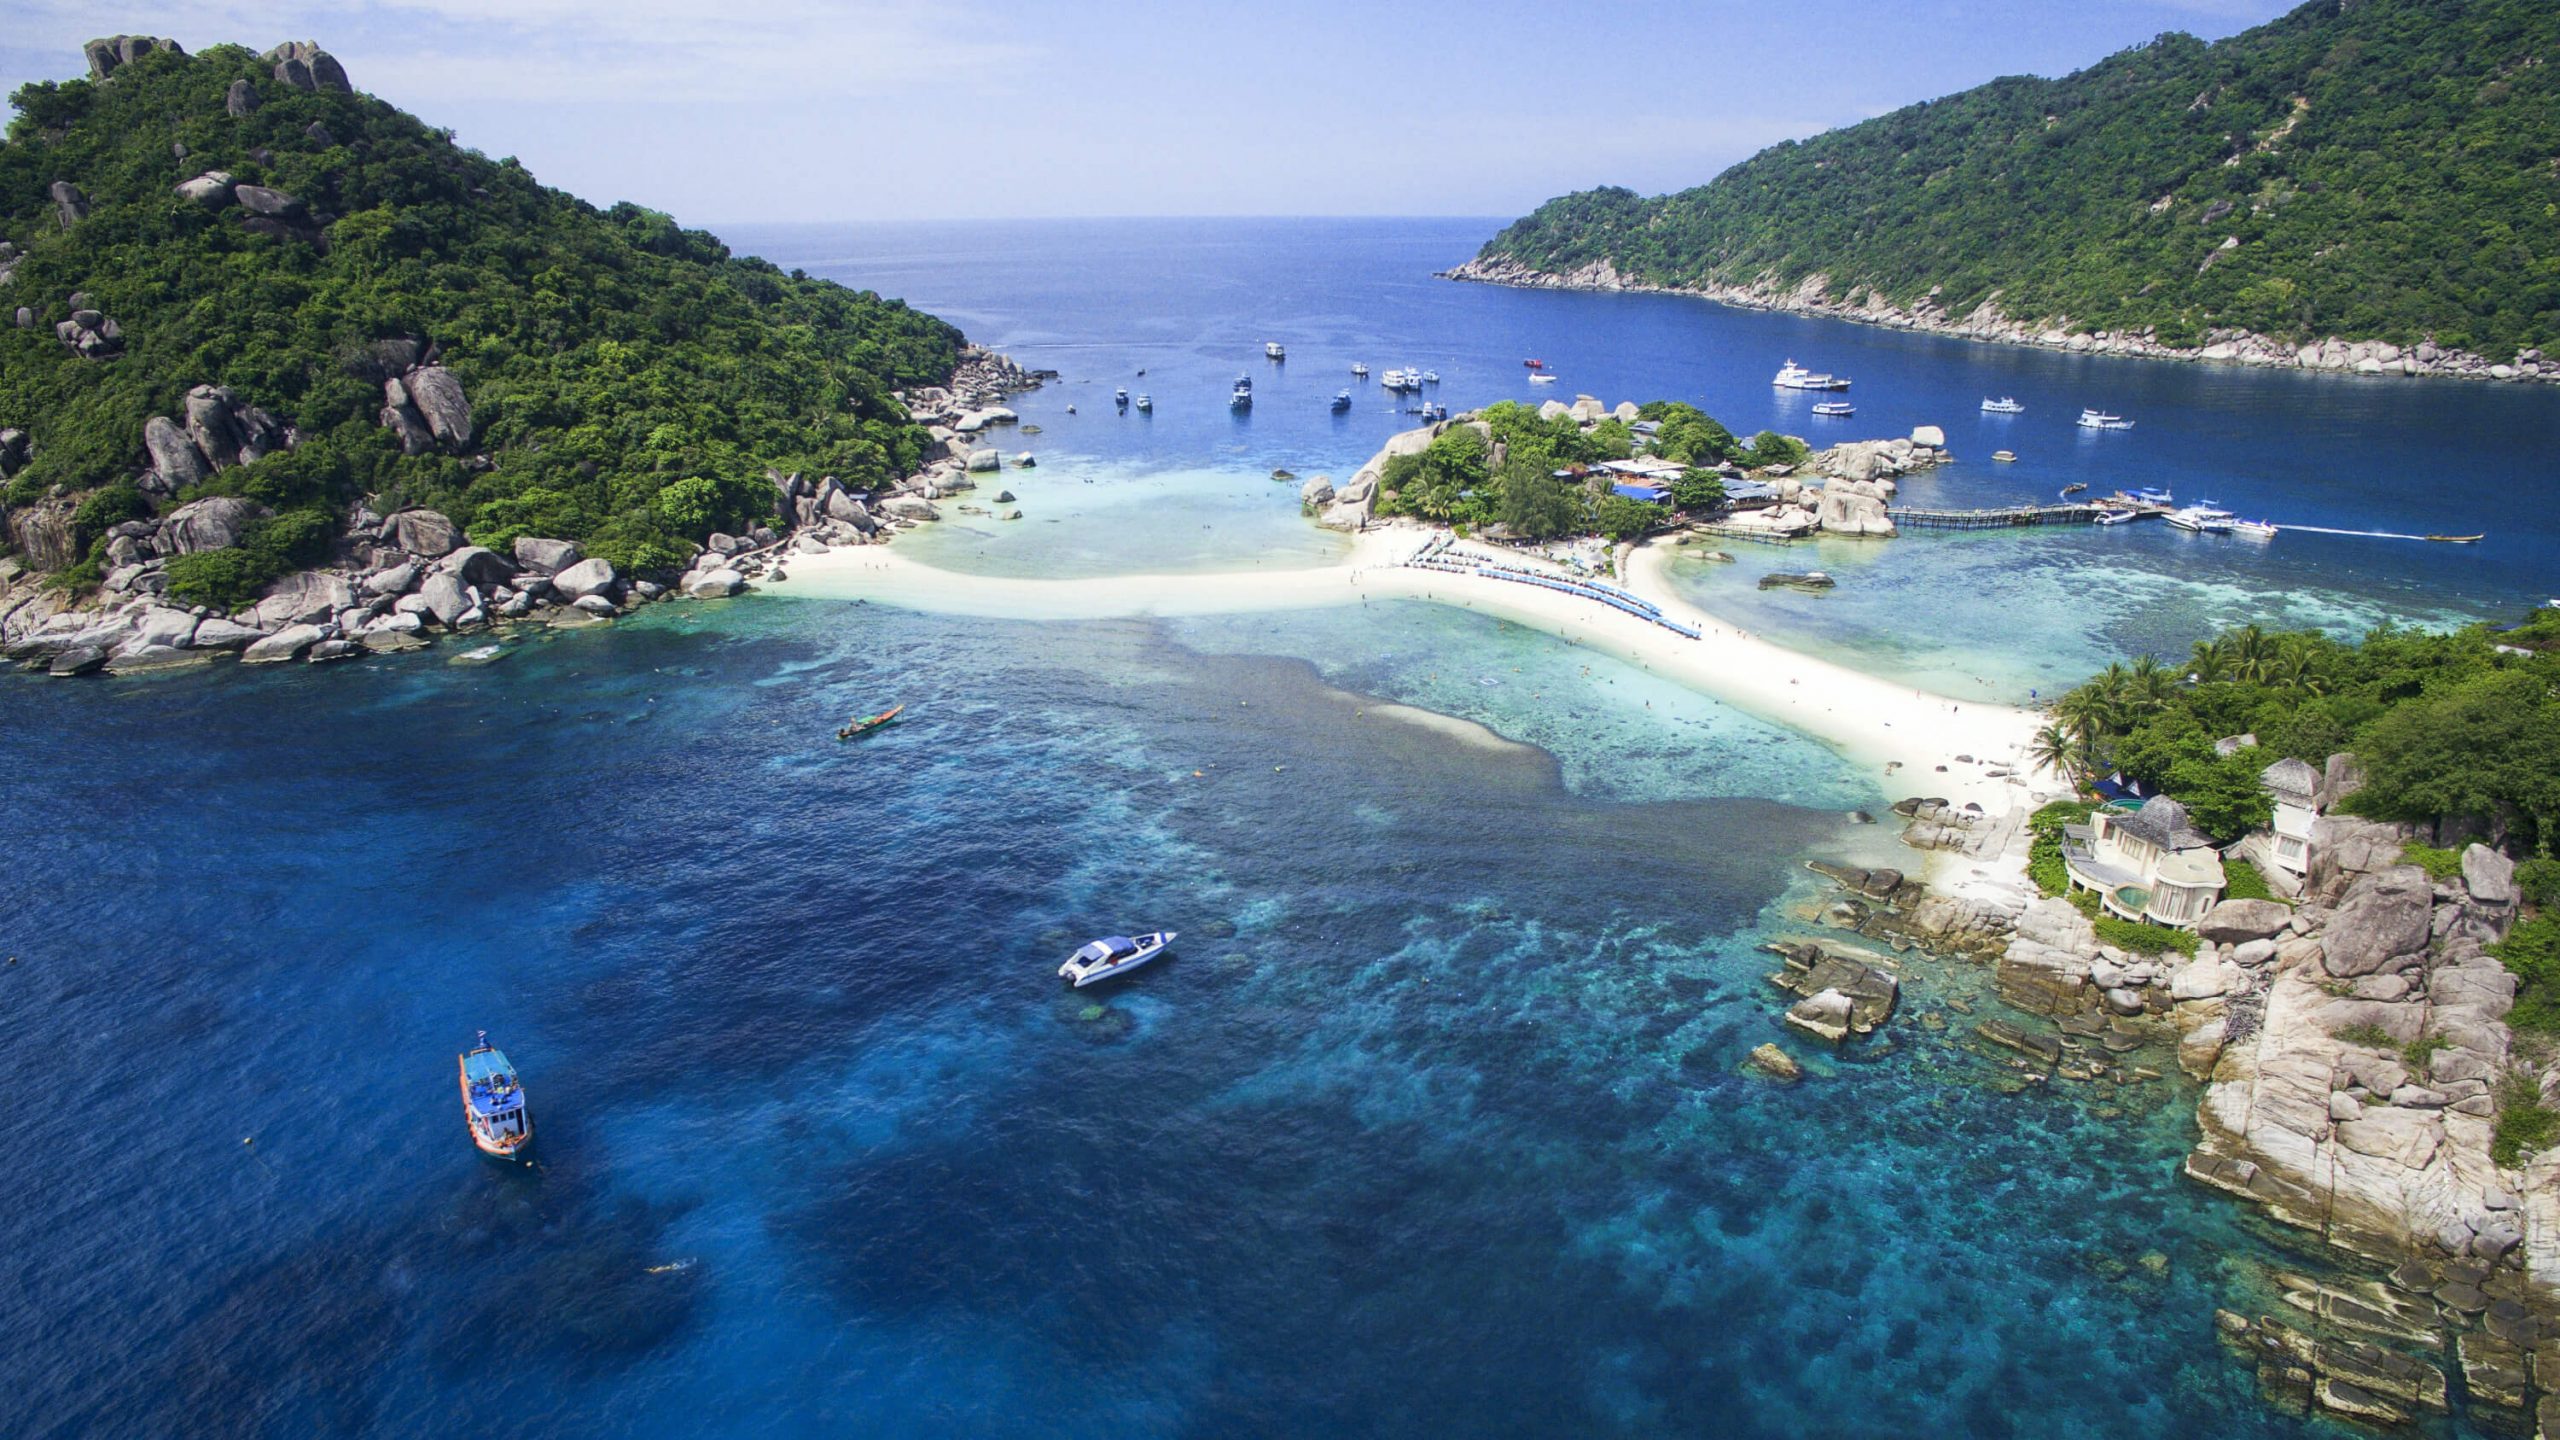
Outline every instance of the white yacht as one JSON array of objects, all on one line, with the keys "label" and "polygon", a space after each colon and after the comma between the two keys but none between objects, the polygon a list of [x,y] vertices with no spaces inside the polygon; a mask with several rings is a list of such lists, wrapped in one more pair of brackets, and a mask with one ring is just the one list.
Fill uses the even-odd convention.
[{"label": "white yacht", "polygon": [[1059,976],[1069,979],[1075,988],[1082,988],[1136,968],[1158,957],[1176,937],[1176,932],[1158,932],[1134,937],[1114,936],[1093,941],[1075,951],[1059,969]]},{"label": "white yacht", "polygon": [[1850,388],[1851,382],[1848,378],[1810,371],[1790,359],[1775,376],[1773,383],[1776,388],[1807,391],[1844,391]]},{"label": "white yacht", "polygon": [[2274,523],[2261,520],[2247,520],[2233,519],[2228,528],[2230,533],[2238,537],[2252,539],[2271,539],[2277,532],[2278,528]]},{"label": "white yacht", "polygon": [[2236,517],[2232,512],[2218,508],[2210,500],[2173,510],[2163,518],[2170,524],[2193,533],[2231,533]]},{"label": "white yacht", "polygon": [[1988,414],[2016,414],[2023,413],[2025,407],[2011,397],[2004,396],[1997,399],[1985,398],[1981,403],[1981,412]]},{"label": "white yacht", "polygon": [[1276,341],[1266,342],[1264,349],[1267,358],[1277,361],[1286,360],[1286,351],[1284,345]]},{"label": "white yacht", "polygon": [[1818,403],[1813,406],[1811,413],[1816,416],[1838,418],[1844,418],[1854,415],[1854,405],[1848,401]]},{"label": "white yacht", "polygon": [[2128,431],[2134,427],[2136,422],[2091,408],[2084,409],[2077,423],[2080,428],[2095,430]]},{"label": "white yacht", "polygon": [[1350,368],[1352,373],[1355,377],[1364,378],[1370,374],[1370,368],[1363,362],[1354,362]]}]

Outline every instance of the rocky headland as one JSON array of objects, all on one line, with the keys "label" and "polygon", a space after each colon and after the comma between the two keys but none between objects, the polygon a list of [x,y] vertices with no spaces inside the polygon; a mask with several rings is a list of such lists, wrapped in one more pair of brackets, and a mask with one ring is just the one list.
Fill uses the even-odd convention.
[{"label": "rocky headland", "polygon": [[2067,316],[2029,321],[2007,316],[1995,294],[1962,315],[1950,314],[1927,299],[1901,306],[1868,289],[1834,297],[1829,276],[1814,274],[1789,287],[1769,283],[1666,286],[1631,278],[1605,259],[1560,274],[1504,257],[1479,256],[1440,274],[1441,278],[1533,288],[1614,291],[1685,295],[1748,309],[1794,313],[1975,340],[2091,354],[2373,375],[2418,376],[2549,383],[2560,382],[2560,358],[2547,359],[2539,349],[2522,350],[2509,362],[2426,343],[2406,347],[2382,341],[2327,338],[2298,345],[2241,329],[2210,329],[2196,347],[2161,344],[2153,330],[2115,331],[2080,329]]},{"label": "rocky headland", "polygon": [[[789,558],[843,546],[884,543],[899,530],[941,518],[935,503],[975,488],[975,475],[1003,467],[986,433],[1016,420],[1003,401],[1042,382],[1004,355],[972,348],[946,383],[894,396],[933,437],[939,452],[910,477],[860,493],[829,477],[765,472],[775,493],[773,519],[739,534],[707,533],[684,569],[626,575],[569,539],[516,536],[504,553],[474,543],[448,515],[423,507],[378,511],[369,500],[351,505],[323,563],[279,577],[251,602],[227,609],[172,599],[167,565],[174,558],[234,548],[269,512],[257,502],[232,495],[177,501],[206,480],[295,446],[295,427],[212,383],[191,389],[182,414],[152,417],[132,466],[133,485],[150,514],[108,527],[104,581],[85,596],[48,582],[73,561],[74,502],[67,497],[0,511],[0,523],[19,554],[0,558],[0,653],[26,669],[57,677],[140,671],[237,657],[242,663],[321,662],[424,648],[438,638],[522,625],[573,628],[599,625],[651,601],[732,597],[760,579],[780,577]],[[386,392],[380,420],[408,454],[441,451],[479,462],[469,399],[427,338],[397,337],[376,343],[363,361]],[[0,480],[26,463],[30,449],[23,431],[0,431]]]},{"label": "rocky headland", "polygon": [[[2133,954],[2101,939],[2090,919],[2069,901],[1938,894],[1896,871],[1815,865],[1843,888],[1817,921],[1898,948],[1916,946],[1992,966],[1999,998],[2032,1019],[1982,1018],[1974,1037],[2030,1083],[2159,1083],[2166,1059],[2145,1064],[2138,1052],[2152,1046],[2203,1087],[2186,1175],[2328,1243],[2342,1274],[2273,1277],[2292,1315],[2225,1312],[2218,1323],[2274,1404],[2390,1424],[2444,1414],[2458,1391],[2475,1421],[2525,1434],[2560,1418],[2560,1159],[2498,1163],[2494,1139],[2502,1098],[2560,1101],[2560,1067],[2527,1059],[2506,1021],[2518,982],[2487,950],[2518,918],[2512,861],[2483,845],[2467,848],[2458,878],[2439,882],[2400,858],[2407,832],[2378,822],[2331,816],[2317,822],[2299,902],[2224,900],[2201,920],[2193,953]],[[1943,845],[1951,827],[1915,817],[1908,839]],[[1989,823],[1959,815],[1951,833],[1987,843]]]}]

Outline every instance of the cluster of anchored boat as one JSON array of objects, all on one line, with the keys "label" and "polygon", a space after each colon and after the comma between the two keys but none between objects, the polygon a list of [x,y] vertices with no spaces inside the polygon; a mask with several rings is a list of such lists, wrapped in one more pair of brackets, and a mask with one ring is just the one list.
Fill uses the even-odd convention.
[{"label": "cluster of anchored boat", "polygon": [[[1852,382],[1848,377],[1813,371],[1799,365],[1790,358],[1773,378],[1773,386],[1782,389],[1830,393],[1847,392]],[[2082,428],[2096,430],[2131,430],[2136,422],[2093,408],[2084,409],[2077,423]],[[2026,407],[2013,397],[1983,398],[1980,408],[1984,414],[2008,415],[2023,414]],[[1845,418],[1855,414],[1854,406],[1845,400],[1816,403],[1812,408],[1813,415],[1829,418]]]},{"label": "cluster of anchored boat", "polygon": [[[1426,386],[1437,386],[1442,379],[1436,371],[1407,368],[1387,370],[1380,378],[1383,389],[1399,395],[1421,393]],[[1229,408],[1238,412],[1250,410],[1255,400],[1252,376],[1240,373],[1230,390]],[[1154,407],[1150,394],[1140,393],[1133,398],[1127,387],[1118,387],[1114,395],[1115,408],[1124,413],[1133,408],[1140,413],[1151,413]],[[1436,402],[1425,402],[1414,411],[1426,420],[1447,419],[1447,406]],[[1354,395],[1348,387],[1333,395],[1329,408],[1336,414],[1351,409]],[[1285,346],[1275,340],[1264,345],[1266,357],[1278,363],[1287,359]],[[1367,379],[1371,367],[1355,361],[1350,370],[1356,378]]]}]

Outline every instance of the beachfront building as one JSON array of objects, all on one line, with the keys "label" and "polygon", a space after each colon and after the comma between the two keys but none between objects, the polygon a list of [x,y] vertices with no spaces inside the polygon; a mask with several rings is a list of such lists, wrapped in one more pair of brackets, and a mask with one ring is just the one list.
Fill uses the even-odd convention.
[{"label": "beachfront building", "polygon": [[2124,919],[2190,929],[2221,896],[2226,882],[2220,856],[2209,839],[2189,823],[2184,806],[2168,796],[2154,796],[2132,811],[2109,809],[2094,813],[2089,824],[2065,826],[2062,849],[2070,889],[2095,892],[2104,910]]},{"label": "beachfront building", "polygon": [[2263,850],[2269,863],[2298,880],[2307,874],[2309,841],[2314,822],[2319,818],[2318,792],[2323,781],[2320,773],[2304,761],[2289,756],[2265,768],[2260,777],[2272,803],[2271,836]]}]

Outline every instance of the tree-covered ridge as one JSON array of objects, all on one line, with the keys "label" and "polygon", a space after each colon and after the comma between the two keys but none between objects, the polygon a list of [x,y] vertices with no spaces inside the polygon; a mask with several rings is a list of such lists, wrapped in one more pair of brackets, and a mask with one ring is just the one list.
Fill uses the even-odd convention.
[{"label": "tree-covered ridge", "polygon": [[2476,352],[2498,360],[2560,343],[2560,10],[2545,0],[2314,0],[2278,20],[2213,45],[2175,33],[2059,80],[2013,77],[1758,154],[1703,186],[1648,200],[1617,187],[1559,197],[1498,234],[1482,253],[1560,275],[1606,260],[1629,280],[1678,287],[1737,286],[1784,292],[1820,274],[1832,299],[1862,304],[1868,293],[1965,318],[1987,300],[2010,319],[2121,333],[2154,327],[2160,344],[2190,346],[2218,327],[2298,342],[2333,336]]},{"label": "tree-covered ridge", "polygon": [[[889,395],[897,387],[940,382],[956,364],[962,337],[949,325],[891,301],[731,256],[715,238],[628,203],[601,211],[366,95],[292,86],[250,50],[222,45],[197,56],[145,53],[101,79],[27,85],[0,151],[0,234],[24,252],[0,294],[0,425],[27,431],[32,455],[4,494],[12,508],[53,495],[111,495],[147,464],[142,433],[151,416],[183,416],[190,387],[215,383],[299,429],[297,447],[214,475],[191,494],[240,493],[291,517],[330,516],[355,496],[436,507],[496,547],[527,533],[575,538],[625,568],[676,563],[700,536],[774,511],[767,467],[834,473],[857,488],[914,470],[931,441]],[[409,456],[382,423],[385,377],[372,346],[398,336],[430,341],[469,399],[473,443]],[[260,233],[242,207],[187,200],[172,187],[211,171],[295,197],[302,233]],[[75,292],[123,330],[119,356],[84,359],[55,336]],[[67,180],[86,198],[86,214],[64,226],[52,186]],[[246,82],[255,107],[236,113],[235,83]],[[6,324],[23,305],[36,323]]]}]

